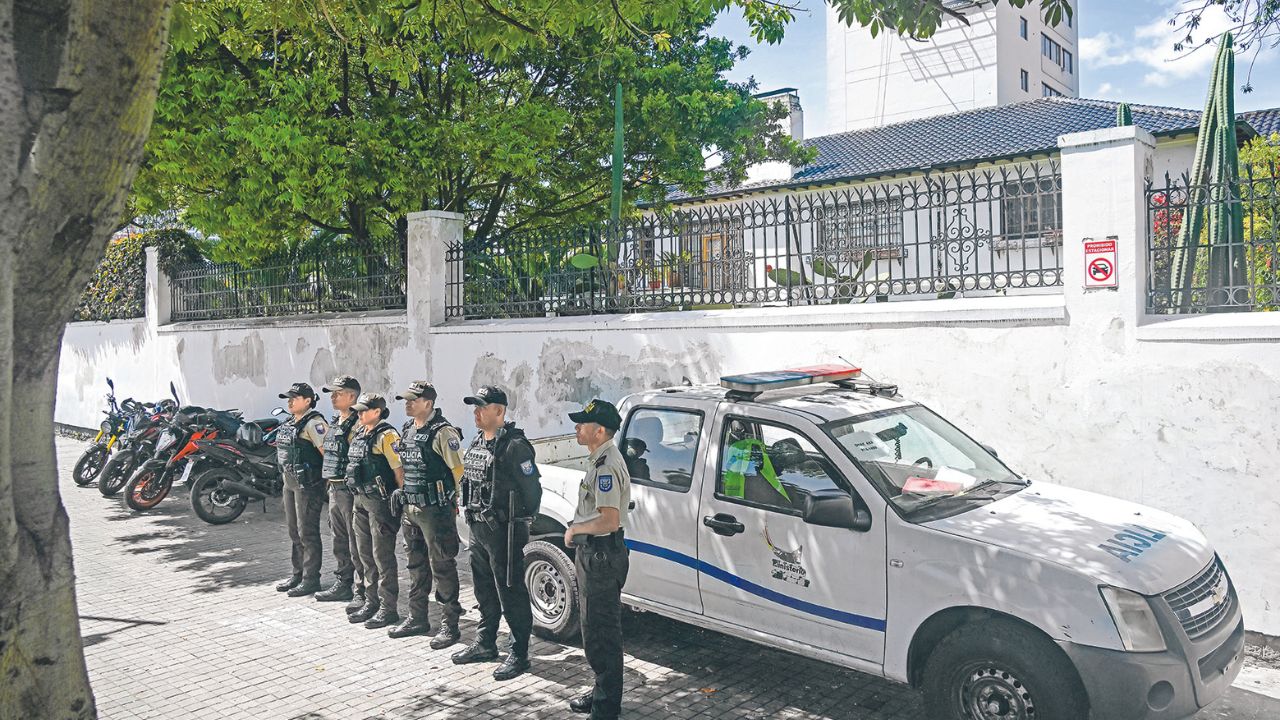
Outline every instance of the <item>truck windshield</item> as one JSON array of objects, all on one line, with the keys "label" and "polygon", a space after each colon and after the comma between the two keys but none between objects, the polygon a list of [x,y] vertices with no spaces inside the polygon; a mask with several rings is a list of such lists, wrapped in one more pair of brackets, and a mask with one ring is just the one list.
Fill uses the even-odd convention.
[{"label": "truck windshield", "polygon": [[906,514],[931,506],[947,504],[962,509],[972,500],[990,500],[994,495],[1015,492],[1026,483],[982,447],[932,411],[920,406],[908,406],[859,416],[826,424],[823,428],[863,470],[880,492]]}]

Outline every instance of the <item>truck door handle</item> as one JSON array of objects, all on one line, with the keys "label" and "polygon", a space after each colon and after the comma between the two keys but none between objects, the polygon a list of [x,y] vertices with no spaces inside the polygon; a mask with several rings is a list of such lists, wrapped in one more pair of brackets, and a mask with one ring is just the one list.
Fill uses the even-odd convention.
[{"label": "truck door handle", "polygon": [[703,524],[713,530],[716,534],[724,536],[730,536],[744,532],[746,527],[733,516],[723,513],[717,513],[716,515],[703,517]]}]

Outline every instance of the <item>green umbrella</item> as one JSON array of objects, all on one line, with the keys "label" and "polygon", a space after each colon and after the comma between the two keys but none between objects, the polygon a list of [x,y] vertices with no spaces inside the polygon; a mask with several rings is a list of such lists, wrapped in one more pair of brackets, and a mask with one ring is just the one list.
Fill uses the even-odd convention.
[{"label": "green umbrella", "polygon": [[1116,126],[1120,127],[1133,125],[1132,113],[1129,104],[1121,102],[1116,108]]},{"label": "green umbrella", "polygon": [[[1209,92],[1201,119],[1193,166],[1189,179],[1189,191],[1186,212],[1171,259],[1170,280],[1173,292],[1173,304],[1181,312],[1188,311],[1191,301],[1190,290],[1194,281],[1200,233],[1207,228],[1207,244],[1209,251],[1207,283],[1211,300],[1215,289],[1247,285],[1246,265],[1243,242],[1243,211],[1239,201],[1238,164],[1233,88],[1234,78],[1233,38],[1229,32],[1222,34],[1211,76]],[[1237,309],[1249,309],[1241,304]]]}]

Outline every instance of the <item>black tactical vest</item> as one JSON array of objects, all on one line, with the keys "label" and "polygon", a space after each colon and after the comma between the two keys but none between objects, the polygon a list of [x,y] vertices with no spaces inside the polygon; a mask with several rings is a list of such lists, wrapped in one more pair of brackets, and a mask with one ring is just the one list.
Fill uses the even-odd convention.
[{"label": "black tactical vest", "polygon": [[425,426],[419,429],[411,419],[402,429],[402,445],[400,451],[405,473],[403,490],[407,502],[418,506],[451,504],[455,492],[455,485],[452,471],[441,456],[433,450],[433,444],[437,434],[450,424],[437,409]]},{"label": "black tactical vest", "polygon": [[317,417],[324,417],[318,412],[312,409],[298,421],[291,420],[282,424],[276,434],[277,462],[281,472],[285,476],[295,479],[299,484],[310,485],[312,480],[319,477],[319,470],[322,464],[322,455],[310,441],[300,440],[300,430]]},{"label": "black tactical vest", "polygon": [[395,429],[387,422],[381,422],[366,434],[357,436],[349,448],[346,476],[362,493],[371,494],[376,493],[375,478],[381,477],[385,488],[389,491],[395,488],[394,474],[386,458],[372,451],[383,432]]},{"label": "black tactical vest", "polygon": [[339,480],[344,478],[346,474],[350,443],[348,435],[358,420],[357,413],[351,412],[347,420],[342,421],[339,415],[334,417],[330,425],[330,432],[325,438],[323,443],[324,451],[322,471],[323,477],[327,479]]}]

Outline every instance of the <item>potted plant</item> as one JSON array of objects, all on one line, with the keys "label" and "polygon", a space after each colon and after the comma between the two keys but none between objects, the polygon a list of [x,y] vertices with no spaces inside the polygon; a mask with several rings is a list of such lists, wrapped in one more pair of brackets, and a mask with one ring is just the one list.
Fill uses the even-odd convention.
[{"label": "potted plant", "polygon": [[664,272],[668,287],[680,287],[682,283],[681,271],[694,260],[688,251],[668,251],[660,254],[660,265]]}]

